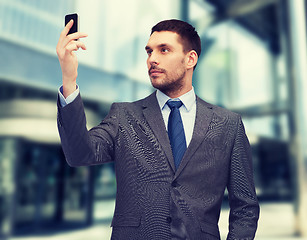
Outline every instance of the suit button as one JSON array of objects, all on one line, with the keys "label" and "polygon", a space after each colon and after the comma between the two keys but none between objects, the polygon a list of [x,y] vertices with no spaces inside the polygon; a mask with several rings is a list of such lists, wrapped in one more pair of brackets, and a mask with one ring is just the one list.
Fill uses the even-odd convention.
[{"label": "suit button", "polygon": [[169,224],[170,223],[172,222],[172,218],[171,217],[167,217],[166,220]]},{"label": "suit button", "polygon": [[171,185],[171,186],[175,188],[176,187],[178,187],[178,183],[175,181],[173,181]]}]

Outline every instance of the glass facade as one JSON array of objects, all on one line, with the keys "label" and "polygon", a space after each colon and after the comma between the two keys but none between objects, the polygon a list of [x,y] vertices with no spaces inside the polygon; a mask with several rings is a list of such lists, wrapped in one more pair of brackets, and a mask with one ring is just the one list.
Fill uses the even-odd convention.
[{"label": "glass facade", "polygon": [[2,0],[0,3],[0,36],[18,42],[22,44],[34,46],[36,48],[42,48],[45,50],[54,52],[54,47],[56,44],[58,39],[59,33],[63,27],[63,16],[68,12],[75,8],[75,1],[73,0],[62,1],[58,0],[52,1],[45,1],[35,0],[31,1],[15,0]]}]

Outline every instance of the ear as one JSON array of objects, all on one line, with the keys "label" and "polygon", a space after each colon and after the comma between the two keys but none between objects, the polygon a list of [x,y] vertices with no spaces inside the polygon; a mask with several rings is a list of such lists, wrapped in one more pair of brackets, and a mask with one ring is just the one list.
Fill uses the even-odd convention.
[{"label": "ear", "polygon": [[197,63],[198,59],[198,55],[195,50],[192,50],[188,52],[187,55],[187,68],[189,69],[193,69]]}]

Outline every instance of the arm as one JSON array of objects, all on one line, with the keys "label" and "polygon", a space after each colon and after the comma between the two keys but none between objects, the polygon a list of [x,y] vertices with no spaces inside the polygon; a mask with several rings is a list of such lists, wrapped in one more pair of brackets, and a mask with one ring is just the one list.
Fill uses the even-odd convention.
[{"label": "arm", "polygon": [[62,108],[58,98],[58,113],[57,122],[63,150],[67,161],[69,165],[74,167],[81,166],[95,165],[111,161],[113,161],[114,151],[114,139],[116,138],[118,130],[118,114],[117,105],[113,104],[107,117],[97,126],[88,131],[86,127],[86,118],[82,101],[80,93],[73,102]]},{"label": "arm", "polygon": [[250,145],[247,138],[241,118],[239,117],[236,135],[231,157],[230,174],[228,185],[230,211],[229,222],[229,233],[227,239],[229,240],[235,239],[237,240],[242,239],[246,240],[253,239],[257,228],[257,224],[259,216],[259,206],[255,190],[253,175],[253,170]]},{"label": "arm", "polygon": [[[112,107],[109,115],[104,119],[100,125],[88,132],[86,126],[86,119],[83,104],[79,93],[76,94],[77,85],[76,83],[78,63],[77,58],[74,52],[81,48],[87,50],[83,42],[73,40],[86,37],[87,35],[79,32],[67,35],[74,22],[70,21],[62,31],[56,48],[58,57],[61,66],[63,85],[62,89],[63,96],[59,93],[58,104],[58,116],[57,121],[63,150],[68,164],[72,166],[80,166],[98,164],[105,162],[112,161],[113,157],[113,150],[114,146],[113,142],[117,132],[117,120],[115,107]],[[75,99],[74,95],[78,95]],[[68,98],[72,97],[70,100]]]},{"label": "arm", "polygon": [[79,94],[79,89],[77,85],[76,90],[72,93],[66,98],[63,96],[63,86],[61,86],[58,91],[58,95],[59,101],[61,107],[64,107],[70,103],[74,101]]},{"label": "arm", "polygon": [[71,20],[65,27],[61,33],[56,49],[58,57],[62,72],[63,90],[63,96],[66,98],[72,93],[76,90],[76,81],[78,73],[77,71],[78,67],[78,61],[75,53],[74,52],[81,48],[86,51],[86,47],[83,42],[74,40],[77,39],[87,37],[87,34],[78,32],[71,34],[67,35],[69,31],[73,24],[73,20]]}]

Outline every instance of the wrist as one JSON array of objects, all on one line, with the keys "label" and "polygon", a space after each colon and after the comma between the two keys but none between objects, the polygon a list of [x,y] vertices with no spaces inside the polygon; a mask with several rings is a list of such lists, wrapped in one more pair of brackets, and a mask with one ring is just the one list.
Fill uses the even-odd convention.
[{"label": "wrist", "polygon": [[67,84],[68,83],[64,84],[64,80],[63,82],[63,96],[66,98],[70,95],[77,89],[77,85],[76,82],[71,83]]}]

